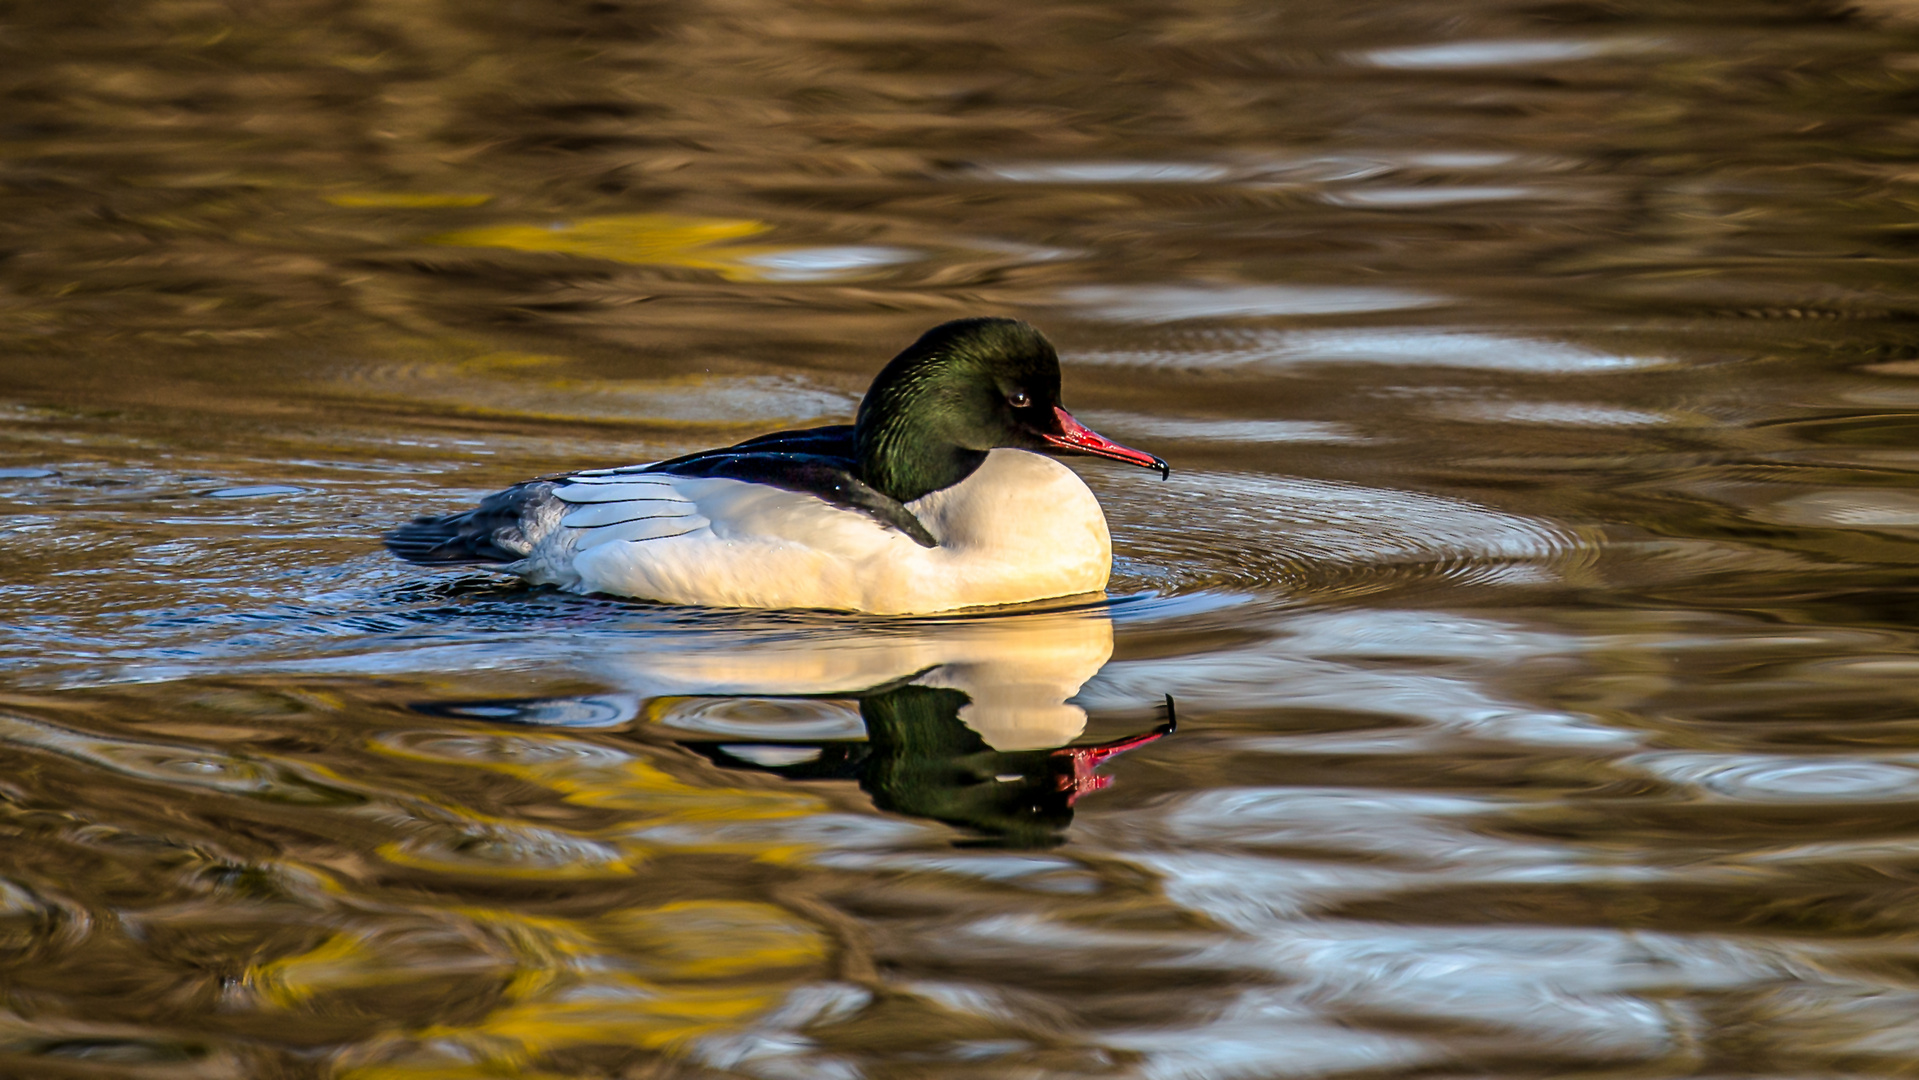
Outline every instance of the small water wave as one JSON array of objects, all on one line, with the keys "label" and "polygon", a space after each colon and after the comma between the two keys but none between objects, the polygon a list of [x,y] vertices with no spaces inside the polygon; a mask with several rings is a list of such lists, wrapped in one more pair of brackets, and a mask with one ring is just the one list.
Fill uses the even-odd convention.
[{"label": "small water wave", "polygon": [[1125,322],[1171,322],[1199,319],[1340,315],[1428,308],[1446,303],[1442,297],[1401,289],[1356,286],[1219,284],[1214,286],[1196,285],[1085,286],[1066,291],[1061,298],[1095,317]]},{"label": "small water wave", "polygon": [[[1152,334],[1159,347],[1135,345],[1123,349],[1080,353],[1066,358],[1069,363],[1129,367],[1217,370],[1285,368],[1305,364],[1378,364],[1546,374],[1600,374],[1658,367],[1671,362],[1658,358],[1613,354],[1566,342],[1468,331],[1424,329],[1289,331],[1210,328]],[[1251,308],[1206,314],[1258,314]]]},{"label": "small water wave", "polygon": [[7,713],[0,713],[0,742],[62,754],[131,779],[185,789],[201,789],[288,804],[331,805],[356,802],[359,798],[350,792],[278,761],[222,752],[206,747],[103,736]]},{"label": "small water wave", "polygon": [[1643,52],[1654,46],[1654,42],[1623,39],[1536,39],[1496,41],[1462,41],[1371,50],[1356,57],[1360,62],[1383,68],[1416,71],[1552,65],[1624,53]]},{"label": "small water wave", "polygon": [[1116,584],[1179,589],[1277,590],[1297,599],[1326,599],[1443,582],[1462,585],[1541,584],[1557,580],[1563,571],[1594,559],[1597,550],[1571,528],[1443,497],[1320,480],[1214,473],[1186,474],[1183,483],[1169,492],[1114,491],[1106,497],[1117,507],[1116,542],[1123,580]]},{"label": "small water wave", "polygon": [[1636,756],[1621,764],[1641,768],[1667,782],[1682,785],[1700,796],[1757,802],[1807,803],[1904,800],[1919,799],[1919,761],[1874,759],[1851,755],[1823,759],[1782,756],[1666,752]]},{"label": "small water wave", "polygon": [[1513,186],[1471,186],[1449,185],[1401,186],[1376,185],[1368,188],[1324,193],[1322,197],[1333,205],[1352,208],[1385,210],[1416,209],[1496,202],[1507,202],[1548,198],[1547,194],[1532,188]]},{"label": "small water wave", "polygon": [[1102,431],[1139,438],[1226,443],[1311,443],[1352,445],[1367,442],[1367,438],[1347,425],[1322,421],[1188,418],[1113,412],[1082,413],[1080,418]]}]

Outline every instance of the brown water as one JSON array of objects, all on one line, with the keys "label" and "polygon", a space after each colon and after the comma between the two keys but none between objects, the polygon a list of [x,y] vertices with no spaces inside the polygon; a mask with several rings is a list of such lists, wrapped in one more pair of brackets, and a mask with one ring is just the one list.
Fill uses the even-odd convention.
[{"label": "brown water", "polygon": [[[0,1074],[27,1077],[724,1077],[1912,1076],[1919,1065],[1919,157],[1919,29],[1910,4],[1703,0],[994,4],[129,0],[0,7]],[[876,366],[931,323],[982,312],[1028,317],[1061,345],[1069,406],[1100,430],[1171,460],[1172,480],[1089,464],[1120,552],[1109,606],[986,618],[902,621],[697,611],[558,594],[398,565],[377,550],[381,529],[535,474],[670,455],[776,427],[846,418]],[[1162,730],[1170,695],[1178,731],[1107,760],[1084,749]]]}]

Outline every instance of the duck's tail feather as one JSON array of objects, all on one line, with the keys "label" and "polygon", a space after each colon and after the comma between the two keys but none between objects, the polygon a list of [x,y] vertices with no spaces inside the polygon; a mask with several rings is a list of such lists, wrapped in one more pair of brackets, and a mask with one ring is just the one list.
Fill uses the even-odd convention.
[{"label": "duck's tail feather", "polygon": [[444,566],[514,563],[526,557],[550,522],[555,501],[551,494],[556,485],[547,481],[531,481],[490,495],[472,510],[443,516],[418,518],[387,533],[383,538],[386,548],[401,559],[421,565]]}]

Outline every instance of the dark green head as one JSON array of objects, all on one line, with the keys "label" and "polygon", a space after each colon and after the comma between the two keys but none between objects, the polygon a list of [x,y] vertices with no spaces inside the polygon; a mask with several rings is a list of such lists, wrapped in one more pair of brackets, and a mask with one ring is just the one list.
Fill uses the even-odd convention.
[{"label": "dark green head", "polygon": [[858,410],[856,436],[862,480],[902,503],[962,481],[981,465],[990,449],[1005,447],[1052,453],[1088,453],[1168,472],[1168,466],[1157,457],[1113,443],[1079,424],[1059,405],[1060,373],[1056,350],[1036,328],[1018,320],[988,317],[957,320],[936,326],[890,361],[875,378]]}]

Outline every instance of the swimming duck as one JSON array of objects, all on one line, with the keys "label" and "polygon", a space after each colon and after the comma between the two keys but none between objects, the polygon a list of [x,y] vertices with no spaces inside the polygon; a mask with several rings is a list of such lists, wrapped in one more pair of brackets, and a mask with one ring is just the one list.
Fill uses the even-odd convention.
[{"label": "swimming duck", "polygon": [[1060,372],[1055,348],[1033,326],[1008,318],[971,318],[935,326],[884,366],[861,401],[854,424],[779,432],[665,461],[565,474],[517,484],[458,514],[419,518],[386,534],[386,547],[409,562],[441,566],[481,565],[575,592],[616,594],[677,604],[756,608],[812,608],[883,614],[925,613],[1098,592],[1108,583],[1111,559],[1110,535],[1098,501],[1077,475],[1047,455],[1089,454],[1170,473],[1163,459],[1107,440],[1078,422],[1059,405]]}]

